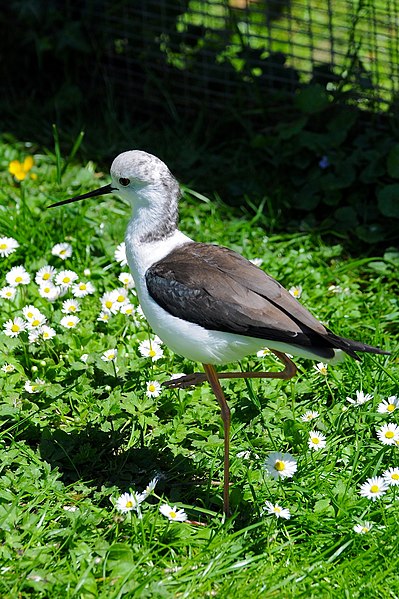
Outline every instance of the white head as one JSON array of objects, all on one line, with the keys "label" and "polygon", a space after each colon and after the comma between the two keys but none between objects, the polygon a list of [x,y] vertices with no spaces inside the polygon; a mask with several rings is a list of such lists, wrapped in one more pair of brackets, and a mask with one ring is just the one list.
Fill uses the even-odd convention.
[{"label": "white head", "polygon": [[119,154],[114,160],[111,166],[112,183],[94,191],[52,204],[52,207],[114,192],[128,200],[133,210],[132,222],[136,224],[138,235],[143,242],[170,236],[177,228],[178,202],[180,195],[180,189],[177,181],[163,162],[155,156],[140,150],[133,150]]}]

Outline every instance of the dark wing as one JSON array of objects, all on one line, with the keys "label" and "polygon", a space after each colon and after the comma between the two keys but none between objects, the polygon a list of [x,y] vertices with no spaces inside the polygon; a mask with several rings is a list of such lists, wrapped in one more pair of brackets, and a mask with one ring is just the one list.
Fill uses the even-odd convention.
[{"label": "dark wing", "polygon": [[168,312],[173,315],[211,330],[215,330],[286,343],[311,350],[315,354],[325,358],[333,357],[335,348],[339,348],[356,357],[354,350],[369,351],[367,346],[335,336],[315,318],[287,291],[276,281],[243,257],[229,249],[215,245],[190,242],[174,250],[164,258],[149,268],[146,273],[146,283],[150,296]]}]

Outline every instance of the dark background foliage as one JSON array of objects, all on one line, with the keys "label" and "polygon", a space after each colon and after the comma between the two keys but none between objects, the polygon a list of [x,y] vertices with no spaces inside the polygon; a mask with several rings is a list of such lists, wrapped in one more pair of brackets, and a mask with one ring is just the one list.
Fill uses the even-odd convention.
[{"label": "dark background foliage", "polygon": [[[180,179],[206,194],[216,191],[225,202],[253,211],[263,207],[268,227],[308,230],[315,227],[346,240],[350,247],[385,246],[397,243],[399,219],[399,149],[396,98],[381,113],[378,94],[351,43],[351,35],[348,31],[349,66],[344,79],[327,64],[315,64],[306,84],[295,69],[289,67],[283,52],[266,54],[243,43],[236,55],[241,61],[240,71],[233,68],[231,62],[219,60],[228,43],[226,28],[211,29],[191,24],[181,33],[175,23],[188,8],[188,0],[175,2],[86,0],[82,2],[32,0],[8,2],[2,9],[0,19],[2,34],[0,39],[1,123],[3,133],[50,147],[52,143],[52,122],[57,124],[64,147],[69,149],[81,128],[87,133],[80,150],[83,157],[97,160],[105,169],[117,152],[130,148],[139,147],[161,156]],[[281,5],[266,3],[268,21],[280,19]],[[228,27],[235,30],[234,10]]]}]

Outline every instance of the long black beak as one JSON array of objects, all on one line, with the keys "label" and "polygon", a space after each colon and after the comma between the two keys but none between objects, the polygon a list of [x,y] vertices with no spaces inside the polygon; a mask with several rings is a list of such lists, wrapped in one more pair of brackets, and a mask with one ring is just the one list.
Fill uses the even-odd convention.
[{"label": "long black beak", "polygon": [[116,189],[111,186],[111,183],[96,190],[95,190],[82,195],[77,196],[64,200],[55,203],[48,206],[50,208],[59,206],[71,203],[85,199],[102,195],[110,193]]}]

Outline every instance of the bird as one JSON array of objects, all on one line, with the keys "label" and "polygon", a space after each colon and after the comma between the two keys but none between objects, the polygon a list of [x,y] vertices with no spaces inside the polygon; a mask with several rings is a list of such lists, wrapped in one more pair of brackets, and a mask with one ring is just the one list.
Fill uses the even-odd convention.
[{"label": "bird", "polygon": [[[178,228],[178,207],[181,194],[179,183],[164,162],[157,157],[142,150],[131,150],[119,154],[112,163],[110,171],[111,183],[93,191],[51,204],[51,208],[116,192],[131,205],[132,215],[126,229],[125,242],[127,260],[134,279],[138,298],[145,317],[156,335],[174,352],[192,361],[203,364],[203,372],[195,372],[166,382],[167,387],[182,388],[208,381],[219,403],[224,431],[224,458],[223,511],[226,516],[230,514],[229,497],[229,451],[231,414],[225,395],[219,381],[223,378],[275,378],[287,380],[296,375],[297,368],[291,357],[298,356],[326,362],[336,362],[347,355],[359,361],[358,352],[389,355],[387,351],[364,343],[336,335],[319,321],[277,281],[237,252],[217,244],[196,242]],[[284,365],[283,370],[270,372],[225,372],[216,370],[216,366],[238,361],[266,347],[270,349]]]}]

